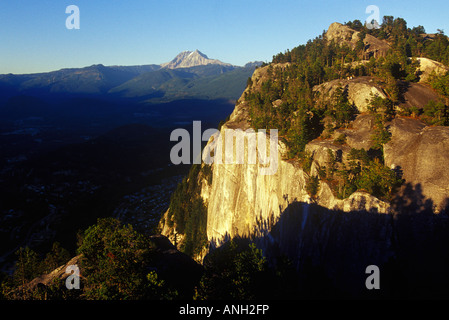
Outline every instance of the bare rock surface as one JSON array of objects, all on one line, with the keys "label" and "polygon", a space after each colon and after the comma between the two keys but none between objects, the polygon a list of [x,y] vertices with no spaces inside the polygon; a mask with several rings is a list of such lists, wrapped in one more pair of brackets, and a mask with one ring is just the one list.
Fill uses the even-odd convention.
[{"label": "bare rock surface", "polygon": [[352,148],[369,150],[373,144],[372,138],[373,134],[373,130],[375,123],[375,116],[371,114],[361,114],[353,121],[350,129],[343,130],[346,137],[347,144]]},{"label": "bare rock surface", "polygon": [[[344,43],[348,45],[353,49],[354,49],[359,38],[360,32],[354,30],[347,26],[341,24],[337,22],[330,25],[325,35],[327,40],[342,44]],[[378,39],[368,34],[367,34],[364,40],[365,48],[366,58],[373,56],[376,58],[381,56],[385,56],[390,46],[386,41]]]},{"label": "bare rock surface", "polygon": [[349,102],[354,104],[357,108],[359,112],[367,112],[370,99],[376,95],[382,98],[386,98],[386,95],[381,87],[377,85],[372,77],[365,76],[361,77],[357,77],[352,79],[340,79],[334,80],[315,86],[313,90],[320,93],[319,99],[327,100],[331,98],[337,88],[340,87],[347,90],[348,98]]},{"label": "bare rock surface", "polygon": [[403,109],[408,109],[414,107],[421,109],[427,105],[431,101],[437,101],[441,99],[436,92],[428,85],[423,83],[408,83],[401,85],[403,92],[404,91],[403,95],[403,99],[399,102],[399,107]]},{"label": "bare rock surface", "polygon": [[449,168],[447,164],[449,163],[449,127],[438,127],[427,126],[419,120],[407,118],[395,118],[390,125],[390,131],[392,135],[391,141],[384,146],[384,154],[386,165],[392,168],[399,168],[403,173],[403,178],[408,182],[414,185],[419,184],[423,194],[425,196],[433,201],[434,205],[441,208],[449,196]]},{"label": "bare rock surface", "polygon": [[421,72],[420,78],[420,82],[427,82],[432,74],[439,75],[441,75],[449,71],[449,68],[444,65],[441,63],[428,58],[420,57],[419,58],[415,58],[420,62],[420,65],[417,70]]}]

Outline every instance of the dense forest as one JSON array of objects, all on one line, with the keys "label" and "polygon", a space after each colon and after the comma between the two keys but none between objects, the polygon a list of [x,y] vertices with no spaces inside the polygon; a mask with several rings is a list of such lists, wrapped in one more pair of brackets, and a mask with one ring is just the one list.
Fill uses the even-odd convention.
[{"label": "dense forest", "polygon": [[[387,123],[397,115],[417,117],[430,125],[449,125],[449,74],[430,77],[429,84],[441,96],[441,100],[432,102],[422,109],[399,110],[397,107],[402,95],[401,84],[419,81],[418,62],[415,57],[426,57],[449,66],[449,41],[442,31],[428,36],[422,26],[409,28],[404,19],[385,16],[380,29],[368,29],[358,20],[345,23],[349,27],[360,32],[356,48],[326,40],[323,34],[305,44],[275,55],[268,68],[269,79],[257,90],[251,90],[253,80],[249,78],[244,98],[249,107],[250,121],[254,130],[278,128],[280,138],[287,144],[289,160],[298,161],[306,172],[310,172],[311,158],[305,149],[307,143],[317,138],[326,139],[339,129],[346,128],[357,115],[357,110],[349,101],[345,87],[337,88],[333,96],[327,102],[317,99],[314,86],[333,80],[361,76],[372,76],[387,94],[386,99],[374,95],[369,103],[369,112],[377,119],[371,150],[351,149],[348,164],[338,164],[334,156],[330,151],[327,166],[320,169],[318,176],[312,176],[306,188],[312,199],[317,195],[321,181],[327,182],[337,197],[343,199],[358,190],[364,190],[383,200],[389,201],[397,188],[403,183],[400,175],[384,165],[382,147],[390,138]],[[84,278],[82,291],[67,291],[61,282],[43,290],[38,288],[26,297],[32,299],[214,299],[218,298],[241,299],[297,297],[313,295],[317,291],[337,294],[321,270],[312,267],[301,274],[303,281],[297,281],[300,276],[287,258],[271,266],[256,245],[238,238],[207,255],[202,266],[202,275],[190,291],[184,291],[159,274],[153,267],[157,252],[151,239],[114,219],[103,219],[79,234],[77,254],[83,254],[82,266]],[[202,178],[212,184],[212,175],[210,166],[193,165],[188,176],[183,179],[172,196],[167,223],[175,227],[182,241],[174,244],[179,250],[191,257],[198,256],[207,245],[206,229],[207,207],[200,195]],[[70,260],[70,254],[56,243],[47,255],[41,256],[29,248],[21,248],[17,253],[17,261],[14,275],[2,275],[2,299],[23,299],[22,286],[37,276],[48,272]],[[390,49],[384,57],[366,57],[363,41],[367,34],[390,43]],[[346,144],[343,135],[335,139],[335,143]],[[275,68],[274,64],[286,64],[285,68]],[[276,107],[272,107],[275,100],[283,101]],[[264,279],[262,288],[259,279]],[[366,63],[358,64],[363,59]]]}]

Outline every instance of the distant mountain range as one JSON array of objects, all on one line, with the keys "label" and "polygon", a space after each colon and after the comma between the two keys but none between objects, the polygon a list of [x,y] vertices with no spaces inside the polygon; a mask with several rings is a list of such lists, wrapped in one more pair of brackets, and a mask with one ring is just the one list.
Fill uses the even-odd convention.
[{"label": "distant mountain range", "polygon": [[0,75],[0,103],[16,95],[28,95],[40,97],[62,95],[106,95],[115,98],[133,98],[149,102],[156,101],[170,101],[186,98],[215,99],[221,98],[230,99],[237,99],[245,89],[246,81],[261,62],[253,62],[241,67],[209,58],[198,50],[182,52],[169,62],[159,65],[155,64],[132,66],[105,66],[101,64],[80,68],[70,68],[44,73],[14,75],[10,74]]}]

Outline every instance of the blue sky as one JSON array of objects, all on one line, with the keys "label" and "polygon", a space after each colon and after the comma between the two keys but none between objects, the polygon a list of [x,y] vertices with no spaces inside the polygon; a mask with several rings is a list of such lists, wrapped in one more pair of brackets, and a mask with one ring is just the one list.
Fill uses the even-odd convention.
[{"label": "blue sky", "polygon": [[[210,57],[237,65],[256,60],[271,61],[273,55],[304,43],[322,33],[333,22],[344,22],[356,19],[363,21],[370,15],[365,12],[367,5],[379,6],[381,16],[388,15],[405,18],[409,27],[423,25],[427,32],[436,32],[437,27],[449,33],[449,0],[410,0],[406,1],[398,0],[301,1],[297,0],[81,0],[0,0],[0,73],[28,73],[49,71],[67,67],[80,67],[101,63],[105,65],[123,65],[158,64],[169,61],[181,51],[198,49]],[[65,25],[68,15],[64,12],[69,5],[77,5],[80,10],[80,30],[68,30]]]}]

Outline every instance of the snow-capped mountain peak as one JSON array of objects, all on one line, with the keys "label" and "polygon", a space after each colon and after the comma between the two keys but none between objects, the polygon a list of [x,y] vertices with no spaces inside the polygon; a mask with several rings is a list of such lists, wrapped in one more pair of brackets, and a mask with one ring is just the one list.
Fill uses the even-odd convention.
[{"label": "snow-capped mountain peak", "polygon": [[198,50],[193,51],[184,51],[180,53],[171,61],[167,63],[162,64],[161,67],[171,69],[182,68],[186,68],[203,65],[214,64],[222,65],[227,66],[231,66],[231,64],[225,63],[215,59],[210,59],[204,54]]}]

